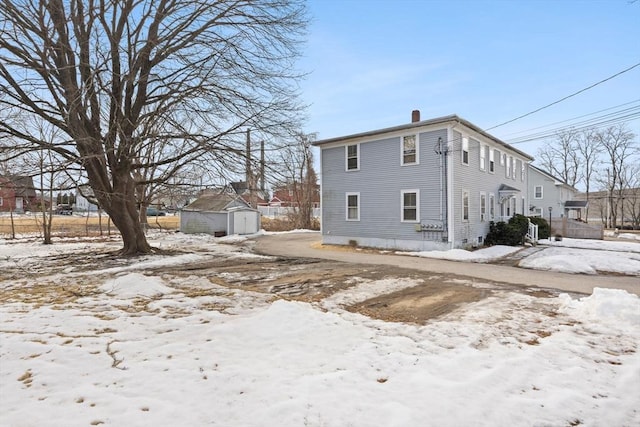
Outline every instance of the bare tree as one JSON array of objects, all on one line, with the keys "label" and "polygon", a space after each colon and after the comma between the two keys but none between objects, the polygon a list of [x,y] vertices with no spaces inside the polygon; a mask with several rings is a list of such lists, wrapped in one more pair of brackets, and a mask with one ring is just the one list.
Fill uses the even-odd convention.
[{"label": "bare tree", "polygon": [[[165,168],[164,180],[195,159],[209,158],[211,162],[228,162],[242,152],[240,134],[247,127],[266,133],[287,132],[299,126],[301,106],[298,101],[296,82],[300,76],[294,68],[307,22],[303,0],[221,0],[216,2],[193,0],[135,0],[111,2],[50,0],[46,1],[7,0],[0,3],[0,133],[20,139],[30,148],[50,150],[81,169],[100,207],[106,211],[122,235],[124,255],[152,252],[140,221],[136,193],[136,186],[150,182],[141,171],[157,167]],[[66,141],[52,142],[39,138],[25,119],[34,116],[43,119],[67,135]],[[162,141],[163,148],[150,159],[144,155],[144,150]]]},{"label": "bare tree", "polygon": [[275,172],[279,178],[276,184],[276,189],[288,191],[291,196],[291,211],[290,218],[296,228],[313,229],[313,209],[319,193],[319,187],[317,183],[317,176],[313,164],[313,155],[311,143],[316,139],[314,134],[309,135],[298,133],[294,137],[295,141],[279,150],[278,168]]},{"label": "bare tree", "polygon": [[625,189],[628,188],[629,182],[626,178],[625,173],[630,162],[637,161],[637,156],[635,159],[633,154],[637,154],[638,146],[634,139],[635,135],[627,129],[625,124],[621,124],[597,131],[595,135],[599,147],[602,151],[603,161],[605,166],[605,170],[601,172],[601,179],[605,182],[608,198],[608,227],[615,227],[617,224],[617,216],[621,208],[620,206]]},{"label": "bare tree", "polygon": [[538,160],[542,167],[553,175],[561,179],[568,184],[572,186],[576,185],[580,179],[581,161],[578,149],[578,132],[572,129],[558,133],[555,141],[549,142],[541,149],[538,152]]},{"label": "bare tree", "polygon": [[599,142],[596,136],[597,132],[593,129],[588,129],[581,132],[577,137],[575,147],[580,158],[581,172],[578,174],[582,177],[580,181],[584,184],[587,204],[585,215],[585,218],[588,222],[589,214],[589,207],[588,202],[592,184],[596,170],[599,152],[598,147]]}]

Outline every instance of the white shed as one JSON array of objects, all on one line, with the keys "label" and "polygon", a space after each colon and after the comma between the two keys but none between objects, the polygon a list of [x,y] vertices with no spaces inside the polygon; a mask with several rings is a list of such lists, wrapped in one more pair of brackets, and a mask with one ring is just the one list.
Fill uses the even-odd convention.
[{"label": "white shed", "polygon": [[182,210],[180,217],[180,230],[186,234],[205,233],[220,236],[236,234],[252,234],[258,232],[261,227],[261,216],[260,212],[250,207],[243,199],[226,194],[215,194],[202,196]]}]

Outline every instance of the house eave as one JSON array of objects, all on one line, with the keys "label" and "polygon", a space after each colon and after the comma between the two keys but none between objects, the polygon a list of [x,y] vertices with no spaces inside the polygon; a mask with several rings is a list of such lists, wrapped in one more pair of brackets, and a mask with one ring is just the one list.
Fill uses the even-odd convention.
[{"label": "house eave", "polygon": [[485,131],[468,121],[456,115],[448,115],[446,116],[420,121],[392,127],[337,137],[315,141],[312,145],[317,146],[321,146],[334,143],[344,143],[355,140],[362,139],[368,139],[374,136],[385,135],[417,128],[443,124],[450,124],[455,123],[460,124],[471,130],[503,147],[508,149],[520,155],[530,161],[533,161],[533,157],[517,149]]}]

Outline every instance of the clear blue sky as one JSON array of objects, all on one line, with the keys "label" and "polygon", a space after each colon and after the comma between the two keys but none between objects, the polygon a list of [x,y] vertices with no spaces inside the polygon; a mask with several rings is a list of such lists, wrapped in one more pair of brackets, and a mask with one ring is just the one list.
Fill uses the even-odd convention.
[{"label": "clear blue sky", "polygon": [[[423,120],[455,113],[485,130],[558,100],[615,74],[640,62],[640,1],[616,0],[495,1],[377,0],[308,0],[312,19],[304,58],[299,64],[302,70],[311,73],[302,84],[303,99],[310,104],[309,119],[305,131],[314,132],[322,139],[410,123],[411,110],[419,108]],[[488,132],[506,141],[546,129],[531,130],[627,103],[626,108],[635,108],[635,119],[629,121],[630,129],[640,136],[640,66],[583,93],[542,111]],[[520,142],[516,147],[534,156],[541,142]],[[578,122],[574,120],[550,127],[554,128]],[[599,114],[618,111],[625,106]]]}]

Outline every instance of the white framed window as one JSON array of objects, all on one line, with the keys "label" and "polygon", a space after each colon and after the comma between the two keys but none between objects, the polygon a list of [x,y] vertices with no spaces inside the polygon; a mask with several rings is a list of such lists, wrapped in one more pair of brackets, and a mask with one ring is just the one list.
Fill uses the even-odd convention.
[{"label": "white framed window", "polygon": [[534,215],[532,216],[541,217],[542,217],[543,209],[541,207],[538,207],[534,208]]},{"label": "white framed window", "polygon": [[482,192],[480,194],[480,220],[483,222],[487,220],[487,200],[486,193]]},{"label": "white framed window", "polygon": [[420,218],[419,211],[419,190],[401,190],[401,222],[419,222]]},{"label": "white framed window", "polygon": [[3,206],[3,199],[4,198],[0,197],[0,206]]},{"label": "white framed window", "polygon": [[464,221],[468,221],[469,219],[469,191],[467,190],[463,190],[462,193],[462,220]]},{"label": "white framed window", "polygon": [[480,144],[480,170],[486,170],[486,148],[484,145]]},{"label": "white framed window", "polygon": [[418,164],[418,140],[417,135],[408,135],[402,137],[402,157],[401,164],[403,165]]},{"label": "white framed window", "polygon": [[346,193],[346,221],[360,221],[360,193],[356,192]]},{"label": "white framed window", "polygon": [[462,163],[468,165],[469,163],[469,140],[467,137],[463,137],[462,140],[462,155],[461,159]]},{"label": "white framed window", "polygon": [[360,170],[360,157],[359,155],[360,147],[359,143],[345,146],[346,158],[346,171]]},{"label": "white framed window", "polygon": [[516,159],[511,156],[510,158],[512,169],[511,167],[512,174],[511,178],[515,180],[516,178],[517,171],[516,168]]},{"label": "white framed window", "polygon": [[502,153],[499,152],[501,151],[496,150],[498,158],[500,159],[500,166],[504,166],[505,164],[505,162],[506,154]]},{"label": "white framed window", "polygon": [[521,176],[521,181],[524,182],[525,178],[525,163],[523,162],[521,162],[520,174]]},{"label": "white framed window", "polygon": [[541,185],[539,185],[534,187],[534,199],[542,199],[543,197],[543,186]]},{"label": "white framed window", "polygon": [[489,172],[494,173],[495,171],[495,163],[494,159],[495,154],[495,150],[491,148],[489,148]]},{"label": "white framed window", "polygon": [[489,193],[489,218],[490,220],[494,220],[495,216],[495,196],[493,193]]}]

